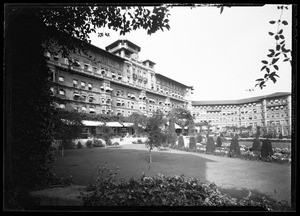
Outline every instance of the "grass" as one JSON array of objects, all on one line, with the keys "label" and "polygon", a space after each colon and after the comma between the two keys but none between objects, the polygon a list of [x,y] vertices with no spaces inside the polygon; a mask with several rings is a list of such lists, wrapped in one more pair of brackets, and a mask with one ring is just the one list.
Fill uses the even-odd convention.
[{"label": "grass", "polygon": [[[276,164],[260,163],[255,161],[251,161],[232,158],[215,157],[207,155],[198,155],[190,153],[175,151],[172,153],[165,151],[152,152],[152,162],[150,167],[148,161],[148,152],[143,145],[130,145],[124,149],[122,145],[118,148],[92,148],[65,150],[65,156],[62,158],[59,150],[55,154],[56,159],[54,171],[58,177],[69,177],[71,174],[74,178],[75,184],[80,185],[87,185],[92,180],[96,180],[92,176],[98,166],[107,162],[107,167],[114,171],[119,167],[117,178],[127,180],[131,178],[139,178],[143,173],[149,176],[156,176],[160,173],[166,176],[171,176],[184,174],[186,177],[197,178],[201,181],[208,183],[215,182],[220,188],[220,190],[225,189],[229,191],[228,195],[246,196],[248,191],[246,188],[251,188],[251,192],[257,188],[256,194],[261,193],[273,196],[267,191],[272,191],[276,188],[284,195],[284,199],[289,196],[290,191],[286,187],[290,184],[288,179],[289,173],[289,168]],[[231,188],[234,184],[236,188]],[[286,182],[286,184],[281,183]]]}]

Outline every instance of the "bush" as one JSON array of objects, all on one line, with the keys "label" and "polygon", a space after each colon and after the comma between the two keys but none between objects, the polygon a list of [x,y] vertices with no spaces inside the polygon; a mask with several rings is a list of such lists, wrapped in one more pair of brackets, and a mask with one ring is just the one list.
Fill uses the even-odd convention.
[{"label": "bush", "polygon": [[103,147],[106,145],[103,144],[101,140],[95,139],[94,142],[93,147]]},{"label": "bush", "polygon": [[191,150],[195,150],[196,148],[196,138],[193,136],[191,136],[189,142],[189,147]]},{"label": "bush", "polygon": [[239,144],[237,136],[233,137],[230,144],[229,151],[231,154],[235,154],[240,155],[241,153]]},{"label": "bush", "polygon": [[252,147],[252,151],[260,151],[261,149],[261,140],[260,142],[259,138],[255,138],[253,141]]},{"label": "bush", "polygon": [[215,150],[215,146],[214,142],[213,137],[208,137],[207,140],[206,149],[206,153],[209,154],[213,154]]},{"label": "bush", "polygon": [[93,141],[91,140],[87,140],[86,145],[86,147],[91,148],[93,147]]},{"label": "bush", "polygon": [[141,139],[137,139],[137,143],[140,144],[144,143],[143,142]]},{"label": "bush", "polygon": [[266,140],[262,140],[261,153],[261,157],[264,159],[271,155],[273,155],[273,150],[271,142],[269,139],[264,139]]},{"label": "bush", "polygon": [[283,137],[283,136],[280,132],[279,136],[279,140],[280,138],[282,141]]},{"label": "bush", "polygon": [[105,139],[106,145],[111,146],[112,145],[112,141],[110,139],[106,139],[106,141]]},{"label": "bush", "polygon": [[197,141],[197,143],[201,143],[203,140],[202,135],[200,134],[198,134],[196,139]]},{"label": "bush", "polygon": [[77,146],[78,149],[82,149],[83,147],[83,146],[80,141],[78,141]]},{"label": "bush", "polygon": [[222,140],[220,136],[218,136],[217,139],[217,143],[216,147],[221,147],[222,145]]},{"label": "bush", "polygon": [[63,149],[62,148],[62,146],[61,145],[65,146],[64,147],[64,149],[75,149],[76,147],[75,143],[71,140],[66,140],[68,141],[62,141],[62,142],[60,146],[59,145],[59,150]]},{"label": "bush", "polygon": [[180,135],[178,139],[178,147],[184,147],[184,140],[182,135]]},{"label": "bush", "polygon": [[113,145],[114,146],[119,146],[119,143],[118,142],[114,142]]},{"label": "bush", "polygon": [[87,189],[90,193],[83,194],[82,198],[84,206],[158,206],[211,206],[215,207],[232,206],[256,206],[258,210],[277,210],[281,207],[285,207],[288,206],[274,205],[277,203],[258,197],[253,200],[248,197],[238,200],[220,192],[214,183],[209,184],[201,182],[199,179],[193,178],[184,178],[184,176],[172,176],[168,177],[158,174],[158,177],[151,177],[143,175],[140,179],[136,179],[132,178],[127,181],[117,182],[116,178],[117,172],[112,173],[106,166],[99,166],[98,169],[99,176],[95,182],[91,182]]}]

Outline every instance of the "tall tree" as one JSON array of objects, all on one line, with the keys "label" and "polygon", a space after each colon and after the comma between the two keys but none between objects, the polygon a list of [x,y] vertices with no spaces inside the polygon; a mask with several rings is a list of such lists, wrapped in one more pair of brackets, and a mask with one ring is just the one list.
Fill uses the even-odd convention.
[{"label": "tall tree", "polygon": [[166,118],[165,120],[163,116],[163,113],[156,111],[152,117],[148,118],[145,130],[148,136],[148,142],[146,142],[146,145],[149,149],[149,163],[150,165],[152,161],[151,152],[154,149],[152,148],[158,147],[164,144],[166,140],[166,137],[164,131],[163,133],[163,128],[166,122]]},{"label": "tall tree", "polygon": [[116,7],[96,5],[67,6],[63,5],[59,6],[48,5],[44,4],[40,6],[32,5],[5,5],[5,71],[5,93],[7,97],[6,122],[7,141],[5,147],[5,161],[8,166],[5,175],[5,183],[10,179],[14,179],[17,185],[24,187],[34,187],[42,182],[49,174],[54,161],[50,151],[54,130],[54,125],[52,121],[53,109],[50,105],[52,102],[49,78],[50,74],[44,54],[46,50],[53,54],[61,53],[64,57],[68,57],[69,53],[76,52],[85,48],[85,43],[89,42],[89,33],[95,32],[97,28],[108,27],[123,34],[139,28],[145,29],[149,35],[159,30],[169,29],[168,11],[167,7],[158,5],[151,10],[143,7]]}]

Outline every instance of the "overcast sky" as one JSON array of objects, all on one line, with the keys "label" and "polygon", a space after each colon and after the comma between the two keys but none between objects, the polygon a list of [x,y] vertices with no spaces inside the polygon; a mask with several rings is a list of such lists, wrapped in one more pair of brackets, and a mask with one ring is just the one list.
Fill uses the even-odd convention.
[{"label": "overcast sky", "polygon": [[[272,81],[267,83],[267,87],[262,90],[257,86],[251,93],[245,89],[253,88],[256,84],[255,80],[262,77],[264,73],[260,71],[262,65],[261,60],[264,60],[269,53],[268,49],[274,49],[275,40],[267,33],[270,31],[276,32],[277,25],[270,25],[269,21],[279,19],[280,13],[276,5],[268,5],[261,7],[240,7],[224,8],[223,14],[220,14],[220,9],[215,7],[197,7],[192,9],[189,7],[175,7],[170,10],[171,16],[169,17],[171,30],[160,31],[148,36],[145,30],[138,30],[121,37],[117,32],[107,30],[111,37],[98,37],[98,34],[91,35],[92,44],[104,49],[106,46],[119,39],[127,39],[141,47],[141,51],[139,55],[140,60],[150,59],[156,63],[155,68],[156,72],[162,74],[182,83],[194,87],[194,93],[191,100],[223,100],[238,99],[268,94],[276,92],[286,91],[291,92],[291,64],[284,62],[278,63],[280,77],[274,85]],[[283,27],[283,32],[286,38],[286,48],[291,48],[291,19],[292,9],[290,5],[288,10],[284,10],[282,19],[288,21],[289,25]]]}]

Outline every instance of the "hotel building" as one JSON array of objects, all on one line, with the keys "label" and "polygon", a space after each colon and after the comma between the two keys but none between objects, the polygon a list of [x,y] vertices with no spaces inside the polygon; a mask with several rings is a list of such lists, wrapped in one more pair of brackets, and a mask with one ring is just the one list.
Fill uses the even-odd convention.
[{"label": "hotel building", "polygon": [[48,60],[48,64],[53,74],[52,78],[55,85],[52,89],[52,95],[61,99],[60,107],[69,110],[76,110],[79,112],[128,116],[135,112],[151,116],[153,112],[159,109],[166,113],[171,109],[175,107],[186,107],[191,106],[191,102],[190,98],[193,88],[155,72],[155,63],[150,60],[139,61],[139,57],[140,47],[127,40],[118,40],[107,46],[106,50],[87,44],[88,48],[85,53],[72,53],[69,58],[63,58],[59,55],[55,56],[45,53]]},{"label": "hotel building", "polygon": [[155,63],[150,60],[139,61],[139,55],[141,48],[128,40],[118,40],[107,46],[104,50],[90,44],[87,44],[86,52],[76,53],[72,53],[69,58],[63,58],[59,55],[53,56],[48,53],[45,54],[48,59],[48,64],[53,75],[52,80],[55,85],[51,88],[53,96],[60,98],[60,102],[59,107],[70,111],[75,110],[79,112],[128,116],[135,112],[151,116],[153,112],[159,109],[166,113],[174,107],[184,107],[190,110],[197,124],[205,121],[220,129],[226,126],[253,126],[254,129],[258,126],[270,128],[275,127],[284,134],[290,134],[291,128],[291,94],[283,92],[276,93],[269,95],[238,100],[208,101],[191,101],[191,95],[194,87],[183,84],[161,74],[155,72]]},{"label": "hotel building", "polygon": [[283,135],[291,135],[291,94],[287,92],[278,92],[273,94],[262,96],[238,100],[201,101],[192,101],[192,106],[191,113],[195,118],[195,122],[209,122],[213,126],[220,129],[226,126],[235,126],[239,127],[243,126],[246,127],[251,126],[255,130],[257,125],[268,130],[275,129],[279,133],[283,133]]}]

